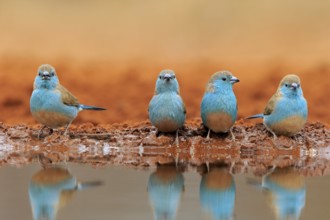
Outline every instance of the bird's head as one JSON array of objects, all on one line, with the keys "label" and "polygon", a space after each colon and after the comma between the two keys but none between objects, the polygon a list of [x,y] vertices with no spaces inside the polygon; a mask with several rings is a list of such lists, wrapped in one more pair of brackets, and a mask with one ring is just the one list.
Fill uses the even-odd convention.
[{"label": "bird's head", "polygon": [[179,87],[178,82],[176,78],[175,74],[173,70],[162,70],[160,73],[156,82],[156,89],[155,93],[157,94],[167,92],[174,92],[179,93]]},{"label": "bird's head", "polygon": [[52,89],[56,87],[59,82],[56,72],[54,67],[48,64],[43,64],[38,68],[38,72],[37,75],[35,79],[34,87],[37,88],[41,88]]},{"label": "bird's head", "polygon": [[239,79],[232,75],[232,73],[228,71],[220,71],[215,73],[214,73],[208,83],[206,90],[207,92],[226,91],[228,90],[226,89],[232,89],[233,84],[239,82]]},{"label": "bird's head", "polygon": [[302,95],[302,91],[300,83],[300,79],[297,75],[291,74],[287,75],[281,80],[279,87],[280,92],[284,95],[288,97],[293,96],[298,96]]}]

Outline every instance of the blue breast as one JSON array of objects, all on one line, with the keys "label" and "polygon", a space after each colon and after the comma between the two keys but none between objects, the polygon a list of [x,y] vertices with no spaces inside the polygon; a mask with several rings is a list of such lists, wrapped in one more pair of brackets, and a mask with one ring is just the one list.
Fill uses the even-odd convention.
[{"label": "blue breast", "polygon": [[219,112],[224,112],[230,115],[234,123],[235,120],[236,122],[237,112],[237,103],[236,98],[233,92],[234,91],[231,91],[223,95],[215,93],[205,93],[205,94],[202,100],[201,107],[201,116],[204,123],[205,123],[207,119],[207,115],[210,113]]},{"label": "blue breast", "polygon": [[183,102],[180,96],[174,92],[166,92],[168,93],[159,94],[154,96],[151,101],[149,105],[149,115],[150,121],[154,124],[156,124],[164,120],[170,120],[177,124],[180,128],[184,123],[185,119],[184,106]]},{"label": "blue breast", "polygon": [[55,92],[54,90],[40,89],[35,89],[32,94],[30,101],[30,106],[31,112],[46,111],[58,113],[66,116],[70,118],[75,118],[78,112],[78,108],[74,106],[70,106],[63,104],[61,97],[59,92]]}]

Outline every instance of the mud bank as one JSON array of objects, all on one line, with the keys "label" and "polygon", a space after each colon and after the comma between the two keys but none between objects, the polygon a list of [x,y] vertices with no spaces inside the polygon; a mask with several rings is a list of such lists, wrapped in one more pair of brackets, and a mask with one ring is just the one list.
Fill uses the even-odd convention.
[{"label": "mud bank", "polygon": [[40,140],[37,137],[40,126],[29,127],[24,125],[10,126],[0,123],[0,166],[21,166],[38,161],[42,164],[64,162],[85,163],[97,167],[111,164],[142,168],[147,167],[152,167],[162,164],[174,164],[192,167],[208,166],[210,164],[224,164],[230,166],[234,173],[245,172],[249,169],[253,169],[253,173],[262,175],[271,166],[296,166],[301,167],[300,171],[307,175],[322,175],[330,173],[330,128],[320,123],[308,123],[302,131],[297,134],[294,138],[280,137],[274,140],[261,123],[251,124],[240,121],[235,125],[234,133],[237,140],[233,141],[231,135],[227,134],[220,135],[212,133],[210,141],[205,139],[207,131],[201,124],[200,120],[192,120],[179,133],[179,145],[175,141],[175,134],[160,134],[157,138],[155,129],[147,121],[133,124],[119,124],[96,126],[89,124],[84,124],[77,126],[72,126],[68,136],[62,136],[63,130],[55,131],[51,136],[46,129]]}]

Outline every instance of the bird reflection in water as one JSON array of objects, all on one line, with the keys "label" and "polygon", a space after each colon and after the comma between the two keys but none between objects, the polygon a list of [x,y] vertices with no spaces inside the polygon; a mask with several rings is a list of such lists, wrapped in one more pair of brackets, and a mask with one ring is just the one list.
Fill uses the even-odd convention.
[{"label": "bird reflection in water", "polygon": [[53,166],[42,169],[32,176],[29,185],[29,194],[30,202],[33,214],[34,220],[55,220],[58,210],[66,206],[68,202],[72,199],[73,194],[77,191],[91,187],[101,185],[100,181],[81,183],[83,182],[78,182],[76,178],[66,169],[61,167],[57,167]]},{"label": "bird reflection in water", "polygon": [[148,183],[148,190],[149,200],[153,209],[154,215],[154,220],[171,220],[175,219],[178,207],[181,200],[181,196],[184,190],[184,178],[182,174],[182,168],[168,165],[157,166],[157,170],[150,175]]},{"label": "bird reflection in water", "polygon": [[211,166],[208,172],[205,170],[202,175],[200,186],[200,202],[202,209],[207,215],[211,219],[217,219],[225,220],[232,219],[235,205],[235,199],[236,189],[234,180],[233,176],[229,171],[228,167],[224,166],[217,166],[213,167]]},{"label": "bird reflection in water", "polygon": [[273,168],[270,173],[264,176],[262,182],[262,188],[265,193],[270,206],[279,220],[295,220],[299,219],[301,212],[305,205],[306,193],[305,179],[292,167],[288,167],[284,168]]}]

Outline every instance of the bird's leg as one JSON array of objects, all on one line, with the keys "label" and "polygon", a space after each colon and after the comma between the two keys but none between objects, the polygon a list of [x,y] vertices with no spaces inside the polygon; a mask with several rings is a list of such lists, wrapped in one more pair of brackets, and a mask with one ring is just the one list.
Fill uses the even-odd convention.
[{"label": "bird's leg", "polygon": [[271,140],[274,146],[277,147],[278,147],[277,144],[278,143],[277,140],[278,140],[276,134],[272,131],[270,129],[270,131],[273,136],[272,140]]},{"label": "bird's leg", "polygon": [[38,134],[38,138],[39,140],[42,134],[43,128],[44,130],[47,126],[44,125],[39,131]]},{"label": "bird's leg", "polygon": [[266,174],[262,175],[264,176],[266,176],[264,177],[268,176],[272,173],[273,173],[276,168],[276,165],[273,164],[271,168],[270,167],[270,171],[269,169]]},{"label": "bird's leg", "polygon": [[210,172],[210,168],[209,161],[206,161],[206,164],[207,172]]},{"label": "bird's leg", "polygon": [[275,133],[276,132],[274,132],[269,128],[265,122],[263,122],[263,123],[267,130],[268,131],[273,135],[273,140],[276,141],[277,137]]},{"label": "bird's leg", "polygon": [[230,132],[232,139],[232,141],[235,142],[235,136],[233,132],[233,127],[230,128]]},{"label": "bird's leg", "polygon": [[273,136],[273,140],[276,141],[277,140],[277,136],[271,129],[267,129]]},{"label": "bird's leg", "polygon": [[277,136],[273,131],[269,130],[273,136],[273,141],[272,141],[275,146],[277,146]]},{"label": "bird's leg", "polygon": [[233,161],[230,166],[229,171],[230,174],[233,175],[234,175],[234,168],[236,161]]},{"label": "bird's leg", "polygon": [[176,132],[176,138],[175,141],[178,148],[179,146],[179,128]]},{"label": "bird's leg", "polygon": [[277,139],[277,135],[273,132],[272,131],[273,136],[273,140],[276,141]]},{"label": "bird's leg", "polygon": [[210,132],[211,130],[209,128],[208,133],[206,139],[209,140],[210,138]]},{"label": "bird's leg", "polygon": [[67,125],[67,126],[64,133],[62,134],[65,135],[66,135],[69,127],[71,125],[72,121]]}]

